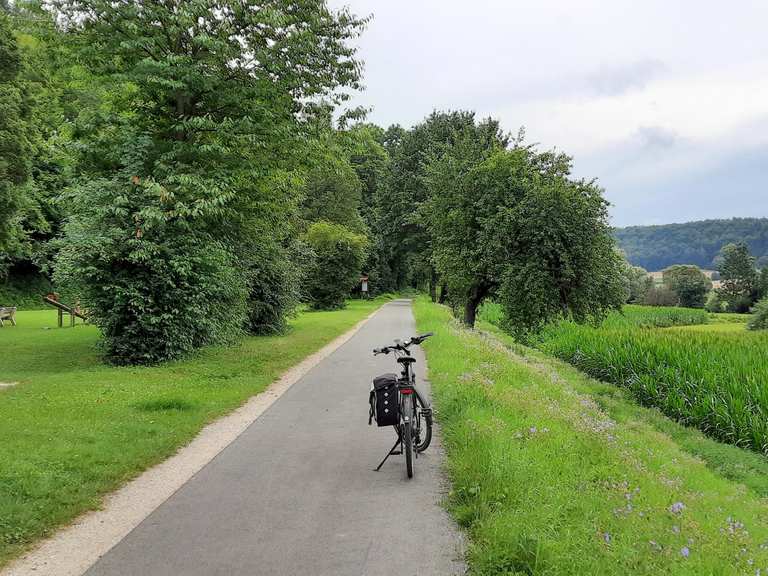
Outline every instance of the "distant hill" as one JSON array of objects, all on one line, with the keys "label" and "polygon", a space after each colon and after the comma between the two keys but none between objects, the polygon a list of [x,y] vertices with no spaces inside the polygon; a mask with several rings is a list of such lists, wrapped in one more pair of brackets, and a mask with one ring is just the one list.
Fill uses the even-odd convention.
[{"label": "distant hill", "polygon": [[731,242],[744,241],[749,245],[751,253],[762,261],[758,265],[768,265],[768,218],[734,218],[721,220],[708,220],[678,224],[650,226],[635,226],[616,229],[615,235],[619,245],[625,252],[629,261],[650,271],[661,270],[673,264],[694,264],[704,268],[710,268],[714,266],[713,260],[723,245]]}]

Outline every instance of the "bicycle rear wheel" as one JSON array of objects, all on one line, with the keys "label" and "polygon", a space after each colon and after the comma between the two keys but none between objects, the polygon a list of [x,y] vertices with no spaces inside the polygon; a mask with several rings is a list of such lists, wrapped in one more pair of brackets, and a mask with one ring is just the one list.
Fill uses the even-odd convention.
[{"label": "bicycle rear wheel", "polygon": [[402,425],[402,437],[403,451],[405,454],[407,474],[408,479],[413,477],[413,427],[413,401],[410,394],[403,399],[403,411],[407,418]]}]

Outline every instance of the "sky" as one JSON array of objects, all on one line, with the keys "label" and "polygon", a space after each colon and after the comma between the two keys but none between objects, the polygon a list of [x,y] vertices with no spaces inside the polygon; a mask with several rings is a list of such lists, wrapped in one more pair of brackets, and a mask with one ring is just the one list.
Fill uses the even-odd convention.
[{"label": "sky", "polygon": [[617,226],[654,224],[743,216],[768,216],[768,1],[654,0],[473,0],[329,0],[332,7],[348,6],[354,14],[374,16],[356,43],[364,66],[364,91],[353,96],[350,106],[372,107],[369,120],[383,126],[397,123],[409,128],[434,110],[467,109],[499,119],[506,130],[515,133],[524,126],[528,142],[569,153],[574,159],[574,176],[597,179],[610,203],[612,223]]}]

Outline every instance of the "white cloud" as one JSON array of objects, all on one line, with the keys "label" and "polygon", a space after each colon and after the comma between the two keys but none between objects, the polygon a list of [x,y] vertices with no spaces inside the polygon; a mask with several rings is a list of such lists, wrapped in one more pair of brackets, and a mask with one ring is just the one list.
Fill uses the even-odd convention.
[{"label": "white cloud", "polygon": [[[452,0],[358,0],[333,2],[347,4],[358,14],[374,13],[374,20],[360,41],[360,56],[366,61],[366,92],[355,97],[354,103],[375,107],[370,119],[383,125],[397,122],[407,126],[417,122],[434,109],[470,109],[499,118],[508,131],[525,124],[529,138],[547,148],[556,147],[574,155],[577,173],[587,170],[603,182],[616,205],[612,212],[620,222],[694,218],[696,190],[683,187],[745,152],[761,151],[768,147],[768,36],[763,29],[768,19],[768,3],[758,0],[727,4],[713,0],[644,0],[601,0],[524,2],[520,0],[482,0],[471,2]],[[739,179],[740,190],[722,191],[723,198],[740,194],[752,202],[754,215],[768,215],[768,198],[764,182]],[[691,200],[677,205],[674,213],[655,214],[656,208],[629,197],[629,193],[652,197],[674,186],[674,194]],[[729,202],[721,203],[722,216],[729,216]],[[752,170],[756,179],[763,173]]]}]

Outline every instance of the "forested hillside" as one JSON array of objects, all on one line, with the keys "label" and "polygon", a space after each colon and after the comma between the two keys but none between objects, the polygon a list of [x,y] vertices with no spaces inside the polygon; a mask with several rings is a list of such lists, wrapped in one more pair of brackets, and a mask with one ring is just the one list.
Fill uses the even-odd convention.
[{"label": "forested hillside", "polygon": [[650,271],[659,270],[674,264],[692,264],[708,268],[713,266],[713,262],[719,251],[725,244],[742,241],[748,244],[751,254],[758,258],[758,266],[768,265],[768,218],[734,218],[726,220],[708,220],[688,223],[653,226],[636,226],[618,229],[614,232],[619,244],[625,252],[629,261]]}]

